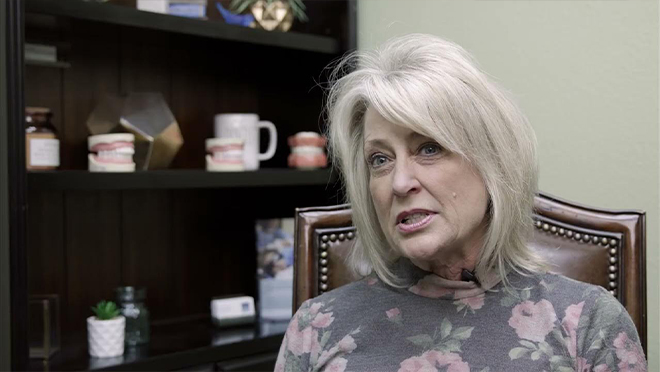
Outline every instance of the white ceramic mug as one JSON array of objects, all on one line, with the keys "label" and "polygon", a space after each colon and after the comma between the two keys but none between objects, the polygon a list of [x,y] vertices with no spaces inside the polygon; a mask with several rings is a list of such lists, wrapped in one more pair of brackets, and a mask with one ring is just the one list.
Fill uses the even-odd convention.
[{"label": "white ceramic mug", "polygon": [[[272,158],[275,153],[277,145],[277,131],[275,125],[269,121],[260,121],[258,114],[219,114],[215,116],[214,125],[214,135],[218,138],[240,138],[244,140],[244,162],[245,170],[255,170],[259,169],[259,162],[265,160]],[[262,127],[269,131],[269,144],[266,153],[259,153],[260,137],[260,131]]]}]

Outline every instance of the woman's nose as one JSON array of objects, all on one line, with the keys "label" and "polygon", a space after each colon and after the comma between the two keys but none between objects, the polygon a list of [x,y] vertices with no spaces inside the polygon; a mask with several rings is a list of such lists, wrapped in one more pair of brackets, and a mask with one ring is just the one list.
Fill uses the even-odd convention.
[{"label": "woman's nose", "polygon": [[406,162],[400,162],[395,165],[393,173],[393,178],[392,185],[394,194],[401,197],[418,192],[421,187],[414,168],[412,165]]}]

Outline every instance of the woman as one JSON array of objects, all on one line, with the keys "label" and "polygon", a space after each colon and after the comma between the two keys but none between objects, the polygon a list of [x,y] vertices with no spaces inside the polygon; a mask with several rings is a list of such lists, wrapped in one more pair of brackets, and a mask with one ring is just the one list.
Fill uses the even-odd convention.
[{"label": "woman", "polygon": [[[337,289],[305,302],[294,316],[285,335],[275,371],[585,371],[646,370],[646,363],[633,322],[618,301],[602,288],[548,273],[542,260],[527,247],[537,176],[536,141],[531,127],[507,95],[484,75],[461,47],[433,36],[416,34],[392,39],[378,51],[350,56],[339,63],[328,101],[329,137],[336,164],[341,169],[360,240],[352,253],[351,262],[357,267],[369,266],[373,273],[362,280]],[[346,69],[353,70],[344,76],[339,75]]]}]

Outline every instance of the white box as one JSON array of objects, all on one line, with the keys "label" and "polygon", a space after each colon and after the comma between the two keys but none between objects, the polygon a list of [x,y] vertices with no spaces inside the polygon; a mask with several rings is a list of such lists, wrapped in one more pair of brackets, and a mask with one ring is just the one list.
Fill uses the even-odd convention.
[{"label": "white box", "polygon": [[167,14],[169,9],[169,0],[137,0],[137,9],[139,10],[153,12],[158,13]]},{"label": "white box", "polygon": [[256,315],[254,303],[254,298],[249,296],[239,296],[241,297],[218,298],[211,299],[211,314],[213,323],[218,326],[223,327],[250,323],[254,322]]}]

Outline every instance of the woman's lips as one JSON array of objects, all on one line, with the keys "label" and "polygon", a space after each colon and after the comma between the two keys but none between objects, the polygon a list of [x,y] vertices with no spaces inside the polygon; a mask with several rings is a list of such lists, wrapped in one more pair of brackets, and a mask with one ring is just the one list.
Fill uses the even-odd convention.
[{"label": "woman's lips", "polygon": [[411,224],[398,223],[397,228],[399,232],[406,233],[410,233],[418,231],[423,229],[430,224],[430,223],[436,215],[435,213],[431,213],[424,217],[423,219]]}]

